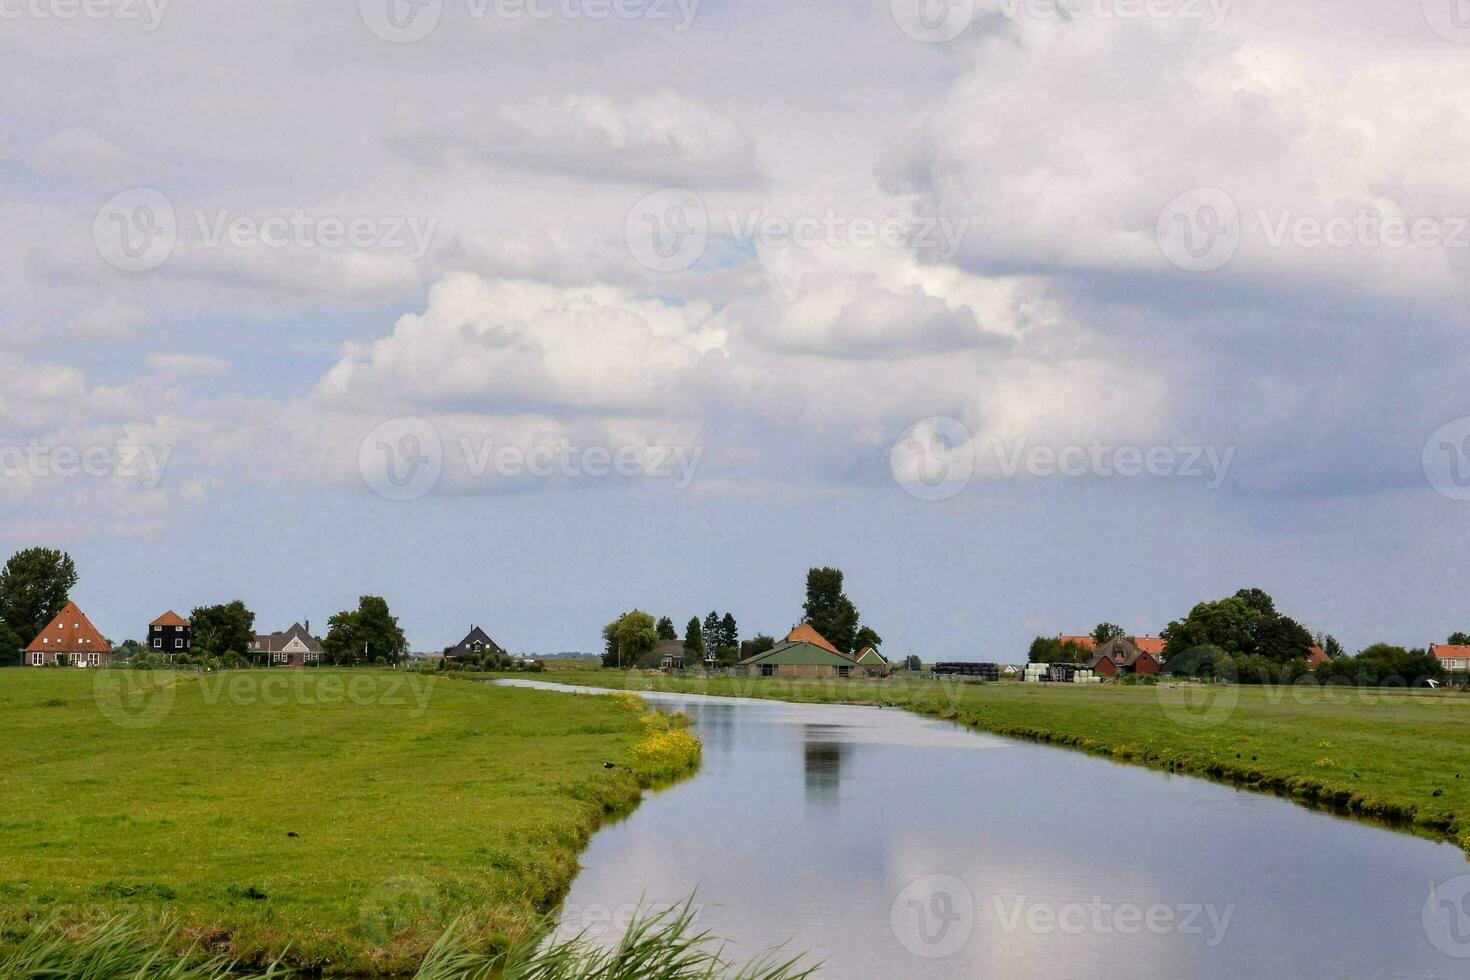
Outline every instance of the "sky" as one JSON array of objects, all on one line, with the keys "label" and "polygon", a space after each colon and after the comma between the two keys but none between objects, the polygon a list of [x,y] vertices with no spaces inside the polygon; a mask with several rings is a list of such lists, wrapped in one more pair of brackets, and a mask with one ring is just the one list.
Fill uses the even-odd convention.
[{"label": "sky", "polygon": [[69,550],[81,574],[73,596],[114,641],[141,636],[158,613],[244,598],[264,631],[327,618],[367,594],[386,596],[417,651],[442,649],[479,624],[512,651],[597,650],[601,625],[634,606],[676,620],[730,610],[744,631],[782,634],[800,619],[806,569],[833,564],[890,658],[1020,661],[1032,636],[1084,632],[1104,620],[1151,635],[1201,601],[1260,586],[1290,615],[1356,649],[1380,640],[1419,646],[1470,628],[1464,550],[1470,507],[1470,24],[1453,0],[860,0],[826,3],[753,0],[0,0],[0,551],[42,545]]}]

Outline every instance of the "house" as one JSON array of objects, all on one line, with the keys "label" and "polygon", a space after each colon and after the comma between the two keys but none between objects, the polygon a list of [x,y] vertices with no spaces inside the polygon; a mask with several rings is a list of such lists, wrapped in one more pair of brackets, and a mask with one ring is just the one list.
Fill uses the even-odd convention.
[{"label": "house", "polygon": [[887,677],[891,667],[876,649],[868,646],[855,655],[842,653],[809,624],[803,623],[792,630],[785,639],[766,652],[748,657],[737,664],[737,672],[746,676],[801,678],[853,677],[858,676]]},{"label": "house", "polygon": [[192,629],[190,623],[173,611],[169,610],[149,625],[147,648],[150,652],[165,656],[171,661],[177,655],[190,653],[192,646]]},{"label": "house", "polygon": [[1461,672],[1470,671],[1470,645],[1430,644],[1429,653],[1436,658],[1447,671],[1454,672]]},{"label": "house", "polygon": [[39,667],[51,664],[78,667],[94,667],[109,666],[113,660],[112,646],[93,625],[74,601],[67,604],[24,650],[24,664]]},{"label": "house", "polygon": [[467,635],[457,644],[444,652],[443,658],[446,663],[463,662],[467,660],[477,659],[484,653],[489,653],[507,656],[506,651],[497,643],[480,627],[473,625]]},{"label": "house", "polygon": [[638,666],[647,669],[674,670],[683,669],[687,666],[701,666],[698,656],[686,656],[686,650],[683,641],[678,639],[659,640],[652,652],[639,659]]},{"label": "house", "polygon": [[767,651],[741,661],[737,666],[737,672],[745,676],[796,678],[812,678],[851,677],[858,667],[851,657],[812,642],[785,640]]},{"label": "house", "polygon": [[[1162,637],[1142,636],[1134,636],[1126,639],[1142,652],[1148,653],[1162,662],[1164,654],[1165,641]],[[1098,643],[1092,635],[1078,636],[1068,636],[1064,635],[1059,637],[1062,642],[1076,644],[1091,653],[1095,653]]]},{"label": "house", "polygon": [[1315,645],[1309,648],[1306,663],[1308,670],[1314,670],[1327,663],[1331,660],[1321,647]]},{"label": "house", "polygon": [[887,660],[873,646],[866,646],[854,656],[854,660],[861,669],[861,673],[867,676],[886,677],[890,675],[891,668]]},{"label": "house", "polygon": [[1158,656],[1141,649],[1130,640],[1119,638],[1096,648],[1093,657],[1086,663],[1086,668],[1101,677],[1114,677],[1124,674],[1157,675],[1162,665]]},{"label": "house", "polygon": [[311,635],[308,622],[304,625],[295,623],[286,631],[256,635],[251,645],[250,656],[261,665],[271,667],[301,667],[319,665],[324,651],[321,642]]}]

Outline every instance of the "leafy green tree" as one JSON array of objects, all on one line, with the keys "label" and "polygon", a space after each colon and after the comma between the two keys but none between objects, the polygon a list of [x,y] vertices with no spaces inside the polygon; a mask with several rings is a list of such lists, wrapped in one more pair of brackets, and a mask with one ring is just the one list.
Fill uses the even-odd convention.
[{"label": "leafy green tree", "polygon": [[1121,626],[1107,622],[1099,624],[1094,630],[1092,636],[1097,645],[1101,646],[1116,639],[1126,638],[1126,634]]},{"label": "leafy green tree", "polygon": [[23,662],[23,649],[26,644],[22,644],[18,635],[4,622],[0,620],[0,666],[14,666]]},{"label": "leafy green tree", "polygon": [[920,658],[916,655],[909,655],[905,660],[905,669],[914,672],[922,672],[923,666]]},{"label": "leafy green tree", "polygon": [[853,652],[859,652],[868,647],[880,649],[883,642],[882,637],[874,630],[867,626],[861,626],[857,632],[853,644]]},{"label": "leafy green tree", "polygon": [[716,652],[715,660],[719,667],[732,667],[739,663],[740,659],[739,647],[729,646],[722,646]]},{"label": "leafy green tree", "polygon": [[604,657],[604,665],[622,668],[630,668],[636,665],[641,658],[653,652],[659,640],[654,618],[648,613],[636,609],[624,614],[604,629],[604,635],[610,655]]},{"label": "leafy green tree", "polygon": [[70,593],[78,578],[73,559],[67,553],[52,549],[37,547],[20,551],[11,556],[0,573],[0,618],[20,640],[20,648],[29,645],[68,603]]},{"label": "leafy green tree", "polygon": [[853,602],[843,592],[843,573],[835,568],[826,567],[809,569],[804,615],[806,621],[841,652],[848,653],[853,652],[859,625],[859,613]]},{"label": "leafy green tree", "polygon": [[1470,634],[1463,632],[1455,632],[1450,635],[1447,641],[1449,645],[1470,645]]},{"label": "leafy green tree", "polygon": [[698,617],[692,617],[687,625],[683,644],[687,662],[692,654],[697,660],[703,661],[706,648],[704,637]]},{"label": "leafy green tree", "polygon": [[361,596],[358,609],[339,612],[329,619],[327,636],[322,640],[328,663],[343,665],[382,663],[397,664],[406,656],[408,644],[404,633],[384,598],[375,596]]},{"label": "leafy green tree", "polygon": [[1091,658],[1091,652],[1084,646],[1074,641],[1065,641],[1058,637],[1038,637],[1033,640],[1028,652],[1028,662],[1042,664],[1067,663],[1084,663]]},{"label": "leafy green tree", "polygon": [[672,621],[669,617],[665,616],[658,620],[655,628],[659,641],[674,640],[678,638],[676,629]]},{"label": "leafy green tree", "polygon": [[720,622],[720,648],[734,648],[738,650],[739,644],[739,632],[737,622],[730,612],[726,612]]},{"label": "leafy green tree", "polygon": [[776,641],[774,637],[763,633],[758,633],[752,638],[751,645],[751,656],[759,655],[772,649],[776,645]]},{"label": "leafy green tree", "polygon": [[195,654],[209,654],[219,657],[232,653],[242,654],[248,651],[255,635],[254,627],[255,615],[240,599],[225,604],[193,608],[189,618],[193,635],[192,647]]},{"label": "leafy green tree", "polygon": [[1422,649],[1409,650],[1399,646],[1378,642],[1366,648],[1355,657],[1344,657],[1323,665],[1316,670],[1315,678],[1322,683],[1344,683],[1370,687],[1389,687],[1422,686],[1428,679],[1443,680],[1446,674],[1443,664]]},{"label": "leafy green tree", "polygon": [[1345,655],[1345,650],[1334,635],[1318,633],[1315,638],[1317,646],[1331,659],[1337,659]]},{"label": "leafy green tree", "polygon": [[1166,657],[1172,657],[1193,648],[1215,646],[1231,656],[1241,655],[1262,656],[1277,664],[1305,658],[1313,642],[1310,633],[1302,625],[1278,612],[1272,598],[1261,589],[1242,589],[1230,598],[1197,604],[1184,620],[1172,622],[1163,631]]}]

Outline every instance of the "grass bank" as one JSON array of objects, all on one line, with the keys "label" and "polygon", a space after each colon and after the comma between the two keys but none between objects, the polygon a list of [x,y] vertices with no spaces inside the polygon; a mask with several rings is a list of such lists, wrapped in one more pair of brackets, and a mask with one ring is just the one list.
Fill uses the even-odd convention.
[{"label": "grass bank", "polygon": [[122,915],[161,935],[176,924],[174,943],[254,966],[286,953],[289,964],[331,972],[380,973],[415,969],[451,920],[466,947],[484,952],[507,949],[529,937],[567,889],[586,841],[607,815],[634,807],[644,787],[684,775],[699,764],[698,742],[639,703],[463,683],[428,676],[374,671],[259,671],[195,674],[15,669],[0,673],[0,711],[10,747],[0,786],[0,950],[22,942],[38,919],[67,930]]},{"label": "grass bank", "polygon": [[1448,839],[1470,852],[1470,697],[1457,692],[1382,691],[1320,687],[1172,686],[974,684],[900,679],[808,681],[756,678],[681,679],[611,671],[549,672],[546,680],[634,690],[658,690],[807,702],[831,702],[899,707],[997,734],[1070,747],[1126,762],[1217,779]]}]

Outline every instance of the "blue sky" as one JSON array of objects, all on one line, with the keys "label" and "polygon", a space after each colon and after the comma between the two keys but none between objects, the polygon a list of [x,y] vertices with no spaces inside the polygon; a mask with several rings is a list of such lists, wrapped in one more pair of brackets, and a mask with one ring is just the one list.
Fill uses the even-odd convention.
[{"label": "blue sky", "polygon": [[[1018,661],[1032,635],[1086,630],[1103,618],[1152,634],[1198,601],[1259,585],[1287,612],[1355,648],[1380,639],[1420,646],[1470,626],[1457,546],[1470,516],[1466,297],[1470,254],[1470,40],[1440,0],[1398,5],[1248,0],[1153,5],[1149,17],[1116,0],[1069,0],[1066,9],[1001,0],[953,4],[936,37],[911,0],[814,5],[686,3],[691,18],[568,16],[598,7],[560,0],[537,19],[453,0],[426,7],[439,21],[384,20],[390,1],[265,0],[219,12],[166,4],[153,27],[122,17],[8,20],[0,49],[14,82],[0,93],[0,360],[0,547],[64,546],[83,573],[75,596],[114,640],[138,635],[161,610],[245,598],[263,629],[326,619],[366,592],[387,595],[417,649],[438,649],[477,623],[517,651],[595,649],[601,624],[634,604],[677,620],[729,609],[747,631],[783,632],[798,619],[806,568],[834,563],[891,656]],[[158,474],[118,464],[119,446],[167,461]],[[76,474],[64,454],[101,450],[115,462]],[[620,452],[639,475],[588,475]]]}]

